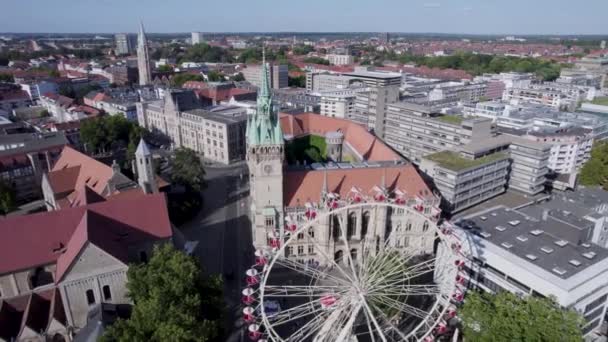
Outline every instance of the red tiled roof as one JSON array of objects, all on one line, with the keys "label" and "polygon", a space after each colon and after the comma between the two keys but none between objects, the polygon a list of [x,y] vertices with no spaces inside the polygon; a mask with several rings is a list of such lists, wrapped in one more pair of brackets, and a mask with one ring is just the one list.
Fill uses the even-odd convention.
[{"label": "red tiled roof", "polygon": [[90,205],[30,215],[9,217],[0,220],[0,274],[3,274],[57,262],[56,281],[66,272],[86,243],[91,243],[122,260],[129,245],[144,241],[170,238],[172,234],[164,194],[145,195],[141,192],[139,196],[95,203]]},{"label": "red tiled roof", "polygon": [[323,116],[313,113],[307,113],[295,115],[280,113],[280,121],[282,128],[284,134],[298,137],[313,134],[311,135],[325,136],[326,133],[333,131],[341,131],[344,135],[344,142],[356,151],[364,160],[375,161],[387,161],[402,160],[402,158],[362,126],[348,120]]},{"label": "red tiled roof", "polygon": [[23,90],[10,90],[12,91],[0,92],[0,101],[25,100],[29,100],[29,96],[27,92]]},{"label": "red tiled roof", "polygon": [[80,173],[80,165],[76,165],[71,167],[67,167],[59,171],[53,171],[49,172],[47,176],[50,184],[53,191],[56,195],[65,194],[71,192],[75,190],[78,177]]},{"label": "red tiled roof", "polygon": [[339,194],[342,198],[347,198],[352,188],[356,187],[365,194],[370,194],[374,186],[382,186],[383,177],[385,181],[384,185],[390,192],[398,189],[412,197],[419,196],[424,198],[434,196],[422,178],[411,164],[382,167],[321,170],[289,171],[284,178],[283,185],[283,201],[285,206],[290,207],[304,206],[306,202],[320,203],[325,174],[327,172],[327,181],[328,191]]},{"label": "red tiled roof", "polygon": [[[59,193],[55,189],[56,185],[52,181],[53,178],[65,179],[69,176],[61,175],[66,172],[75,172],[64,170],[78,165],[79,169],[77,178],[73,190],[83,189],[86,184],[97,193],[102,194],[113,174],[112,168],[68,146],[65,146],[59,158],[53,167],[51,172],[48,173],[51,186],[56,195]],[[58,185],[59,189],[62,187]]]}]

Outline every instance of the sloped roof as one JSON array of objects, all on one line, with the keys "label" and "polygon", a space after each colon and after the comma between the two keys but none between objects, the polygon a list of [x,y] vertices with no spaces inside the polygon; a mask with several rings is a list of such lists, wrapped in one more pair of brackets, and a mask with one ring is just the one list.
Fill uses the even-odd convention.
[{"label": "sloped roof", "polygon": [[327,183],[328,191],[339,194],[342,198],[348,197],[352,188],[357,188],[365,194],[370,194],[374,186],[385,186],[390,192],[398,189],[411,197],[419,196],[423,198],[434,196],[431,191],[417,171],[411,164],[380,167],[374,167],[343,169],[319,170],[288,171],[283,179],[283,201],[285,206],[290,207],[302,206],[307,202],[320,203],[325,177],[327,177]]},{"label": "sloped roof", "polygon": [[306,113],[293,115],[291,114],[279,113],[280,121],[282,129],[284,135],[290,135],[296,138],[302,136],[310,135],[325,136],[328,132],[337,131],[341,131],[344,135],[344,143],[349,145],[353,149],[360,155],[362,159],[370,161],[386,161],[403,160],[400,156],[372,134],[368,132],[366,128],[358,124],[348,120],[323,116],[313,113]]},{"label": "sloped roof", "polygon": [[172,233],[164,194],[146,195],[141,193],[137,196],[132,196],[95,203],[89,205],[30,215],[9,217],[0,220],[0,274],[3,274],[57,262],[56,279],[66,271],[86,243],[91,242],[110,254],[121,257],[122,250],[106,239],[115,239],[117,234],[126,233],[129,239],[120,239],[120,248],[125,248],[130,244],[147,239],[152,240],[169,238]]}]

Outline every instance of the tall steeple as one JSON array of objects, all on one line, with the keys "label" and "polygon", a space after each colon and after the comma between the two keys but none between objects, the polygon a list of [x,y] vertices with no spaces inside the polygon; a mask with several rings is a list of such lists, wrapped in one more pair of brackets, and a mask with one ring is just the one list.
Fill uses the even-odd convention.
[{"label": "tall steeple", "polygon": [[151,83],[151,72],[150,65],[148,44],[144,29],[143,22],[140,22],[140,26],[138,38],[137,56],[138,58],[139,84],[142,85],[146,85]]},{"label": "tall steeple", "polygon": [[268,65],[265,59],[265,48],[263,48],[263,60],[261,69],[262,77],[262,83],[259,90],[257,101],[257,108],[256,113],[250,116],[247,125],[247,140],[249,146],[266,145],[284,145],[283,136],[278,117],[277,110],[272,102],[272,96],[270,87],[269,72]]}]

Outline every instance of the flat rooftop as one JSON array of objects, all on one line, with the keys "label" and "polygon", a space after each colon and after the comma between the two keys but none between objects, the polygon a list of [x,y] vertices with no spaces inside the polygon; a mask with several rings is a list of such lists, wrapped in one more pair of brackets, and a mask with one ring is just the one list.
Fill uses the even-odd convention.
[{"label": "flat rooftop", "polygon": [[581,241],[570,241],[563,236],[577,236],[582,228],[567,223],[550,215],[545,218],[537,219],[529,216],[519,211],[502,206],[498,206],[472,215],[456,221],[456,225],[460,227],[465,231],[475,235],[503,250],[560,278],[567,279],[608,257],[608,250],[594,244]]},{"label": "flat rooftop", "polygon": [[27,153],[37,151],[56,146],[60,146],[68,144],[68,142],[63,132],[54,132],[50,133],[24,133],[16,134],[0,135],[0,157],[8,156],[21,153]]},{"label": "flat rooftop", "polygon": [[480,166],[492,162],[504,159],[508,159],[508,154],[500,152],[491,154],[477,159],[468,159],[455,152],[449,151],[442,151],[425,156],[422,158],[436,162],[441,167],[454,171],[459,171]]},{"label": "flat rooftop", "polygon": [[184,112],[190,114],[200,116],[206,119],[224,123],[229,124],[241,122],[247,120],[246,108],[237,106],[223,106],[219,105],[221,106],[210,107],[203,109],[194,109]]}]

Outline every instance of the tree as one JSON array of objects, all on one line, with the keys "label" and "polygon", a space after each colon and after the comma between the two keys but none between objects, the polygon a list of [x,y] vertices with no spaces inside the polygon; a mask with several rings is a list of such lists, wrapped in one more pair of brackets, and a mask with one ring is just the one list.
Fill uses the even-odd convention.
[{"label": "tree", "polygon": [[306,77],[303,75],[299,75],[301,76],[293,77],[289,76],[288,79],[288,86],[291,87],[305,88],[306,86]]},{"label": "tree", "polygon": [[5,215],[17,208],[16,207],[16,196],[14,188],[3,181],[0,180],[0,215]]},{"label": "tree", "polygon": [[87,151],[93,153],[101,151],[106,151],[110,149],[128,147],[134,145],[136,148],[140,138],[147,134],[146,130],[134,123],[129,121],[121,115],[114,115],[112,116],[104,116],[83,121],[81,125],[80,133],[82,141],[87,148]]},{"label": "tree", "polygon": [[153,256],[147,264],[131,265],[127,273],[127,285],[128,295],[135,303],[131,317],[127,320],[119,320],[109,327],[101,338],[102,342],[113,342],[134,341],[138,342],[157,341],[211,341],[220,339],[222,332],[223,301],[222,280],[216,276],[203,279],[200,267],[193,257],[175,249],[172,245],[168,243],[154,248]]},{"label": "tree", "polygon": [[552,299],[529,296],[522,299],[509,292],[504,291],[494,295],[485,293],[469,292],[460,313],[464,337],[469,341],[489,342],[500,341],[537,341],[541,342],[564,341],[582,341],[582,334],[581,329],[583,322],[582,317],[573,310],[560,308],[558,304]]},{"label": "tree", "polygon": [[7,82],[12,83],[14,82],[14,78],[12,74],[4,73],[0,73],[0,82]]},{"label": "tree", "polygon": [[173,72],[173,68],[169,65],[165,65],[160,65],[157,69],[158,72],[168,73],[169,72]]},{"label": "tree", "polygon": [[177,87],[181,87],[182,85],[188,81],[204,81],[204,77],[202,75],[187,73],[182,73],[174,76],[171,80],[172,85]]},{"label": "tree", "polygon": [[579,177],[579,181],[581,185],[590,186],[601,186],[608,191],[608,142],[604,141],[599,141],[594,144],[591,153],[591,157],[582,167]]},{"label": "tree", "polygon": [[231,77],[231,80],[235,82],[240,82],[245,81],[244,75],[240,72],[235,75]]},{"label": "tree", "polygon": [[212,70],[213,71],[209,71],[207,75],[209,83],[210,82],[220,82],[224,80],[224,75],[218,71]]},{"label": "tree", "polygon": [[303,61],[304,63],[317,64],[328,65],[330,64],[328,60],[318,57],[307,57],[309,58],[304,58]]},{"label": "tree", "polygon": [[224,63],[228,62],[232,62],[232,57],[226,49],[219,47],[215,46],[211,46],[205,43],[200,43],[192,46],[188,49],[184,55],[181,60],[183,61],[196,62],[222,62]]},{"label": "tree", "polygon": [[175,151],[172,167],[172,182],[185,186],[190,191],[194,191],[199,192],[207,186],[204,179],[205,173],[201,160],[194,150],[184,148],[180,148]]}]

